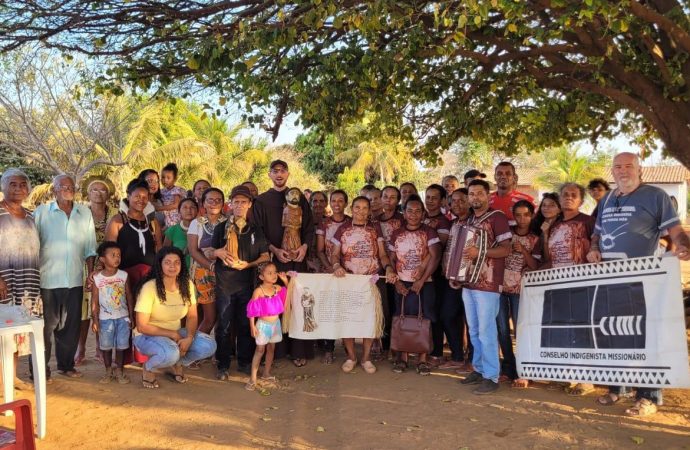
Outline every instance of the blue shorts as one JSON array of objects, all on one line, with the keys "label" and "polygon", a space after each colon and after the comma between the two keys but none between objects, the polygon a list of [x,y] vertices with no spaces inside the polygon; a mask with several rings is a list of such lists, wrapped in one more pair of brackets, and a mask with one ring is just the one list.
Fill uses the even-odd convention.
[{"label": "blue shorts", "polygon": [[102,350],[110,350],[114,349],[119,350],[124,350],[130,347],[130,335],[131,333],[129,317],[122,317],[124,318],[99,320],[99,331],[98,335],[99,339],[99,348]]},{"label": "blue shorts", "polygon": [[281,323],[279,319],[273,322],[265,321],[257,318],[256,322],[256,326],[258,333],[255,339],[257,345],[265,345],[269,343],[276,343],[282,341]]}]

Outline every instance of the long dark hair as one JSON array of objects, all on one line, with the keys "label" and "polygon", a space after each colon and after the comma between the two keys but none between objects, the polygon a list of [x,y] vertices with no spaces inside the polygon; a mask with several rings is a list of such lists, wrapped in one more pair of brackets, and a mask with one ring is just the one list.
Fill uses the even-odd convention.
[{"label": "long dark hair", "polygon": [[[539,237],[542,233],[541,226],[546,220],[542,213],[542,207],[544,200],[549,199],[553,201],[558,205],[559,209],[561,209],[560,203],[560,199],[558,193],[554,192],[544,193],[536,213],[531,223],[531,231]],[[563,213],[559,213],[559,217]]]},{"label": "long dark hair", "polygon": [[146,181],[146,177],[150,174],[155,174],[157,177],[159,181],[159,188],[154,195],[154,197],[157,201],[162,199],[162,195],[160,191],[160,177],[158,172],[154,169],[144,169],[139,173],[138,178],[142,181],[147,183],[147,187],[148,189],[148,184]]},{"label": "long dark hair", "polygon": [[162,248],[157,252],[154,263],[148,276],[146,281],[155,280],[157,294],[159,298],[160,303],[164,304],[166,301],[166,292],[163,280],[164,276],[162,266],[162,261],[167,255],[174,254],[180,258],[181,264],[181,269],[176,281],[182,298],[186,305],[191,305],[191,297],[189,272],[186,263],[182,250],[172,246],[168,246]]}]

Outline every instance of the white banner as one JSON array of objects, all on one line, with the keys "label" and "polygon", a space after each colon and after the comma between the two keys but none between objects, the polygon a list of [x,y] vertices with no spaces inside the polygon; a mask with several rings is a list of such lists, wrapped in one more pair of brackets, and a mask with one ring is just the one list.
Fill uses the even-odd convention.
[{"label": "white banner", "polygon": [[690,387],[690,380],[679,262],[675,257],[645,257],[566,267],[526,273],[523,278],[517,329],[517,360],[519,376],[525,379],[592,383],[596,384],[647,387]]},{"label": "white banner", "polygon": [[287,319],[284,327],[292,338],[307,339],[371,338],[380,336],[383,320],[380,296],[371,276],[349,274],[342,278],[338,278],[330,274],[318,274],[300,273],[290,280],[286,312],[283,317]]}]

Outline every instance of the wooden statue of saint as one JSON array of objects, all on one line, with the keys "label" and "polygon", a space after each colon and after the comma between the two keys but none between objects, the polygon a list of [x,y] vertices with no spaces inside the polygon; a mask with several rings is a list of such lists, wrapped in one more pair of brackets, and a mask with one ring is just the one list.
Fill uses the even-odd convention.
[{"label": "wooden statue of saint", "polygon": [[290,188],[285,193],[286,204],[283,210],[282,219],[283,230],[282,249],[288,252],[292,261],[297,257],[297,251],[302,244],[300,235],[300,231],[302,224],[302,210],[300,206],[300,201],[302,194],[298,188]]}]

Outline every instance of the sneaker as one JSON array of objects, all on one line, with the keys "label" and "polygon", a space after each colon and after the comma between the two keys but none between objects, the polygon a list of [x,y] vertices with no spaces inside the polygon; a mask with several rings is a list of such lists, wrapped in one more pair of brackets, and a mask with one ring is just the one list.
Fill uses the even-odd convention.
[{"label": "sneaker", "polygon": [[464,379],[460,381],[461,384],[468,385],[478,384],[485,380],[484,379],[483,377],[479,372],[474,371]]},{"label": "sneaker", "polygon": [[490,394],[494,392],[499,389],[499,384],[488,379],[484,379],[481,383],[477,388],[473,390],[473,394],[480,395]]},{"label": "sneaker", "polygon": [[227,381],[229,378],[229,373],[228,369],[218,369],[216,373],[216,378],[221,381]]},{"label": "sneaker", "polygon": [[353,370],[356,365],[356,360],[347,359],[342,365],[341,368],[345,373],[349,373]]},{"label": "sneaker", "polygon": [[403,361],[395,361],[393,365],[392,371],[399,374],[403,373],[407,370],[408,366],[407,362]]}]

